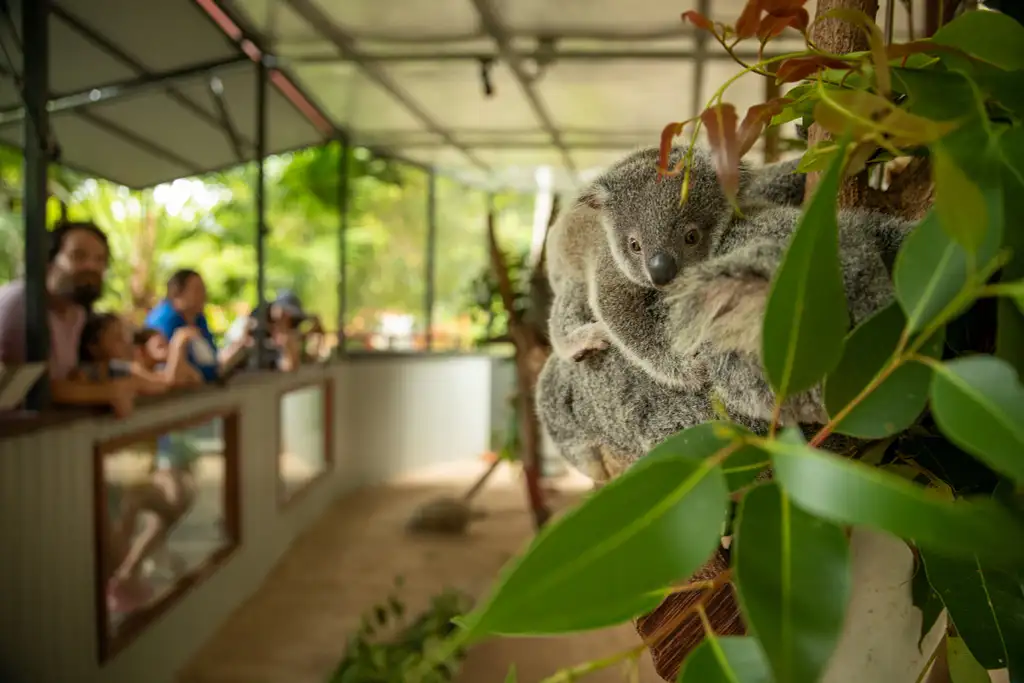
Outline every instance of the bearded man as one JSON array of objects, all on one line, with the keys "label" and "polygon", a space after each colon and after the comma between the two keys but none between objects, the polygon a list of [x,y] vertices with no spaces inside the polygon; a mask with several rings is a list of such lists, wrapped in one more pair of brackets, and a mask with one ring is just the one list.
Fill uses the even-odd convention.
[{"label": "bearded man", "polygon": [[[52,397],[55,403],[73,405],[110,405],[120,416],[131,412],[135,392],[133,384],[127,379],[101,383],[86,382],[71,377],[78,363],[78,352],[82,330],[92,306],[102,293],[104,276],[109,260],[109,248],[106,234],[92,222],[61,222],[51,231],[47,262],[46,284],[50,348],[48,368]],[[19,279],[0,286],[0,364],[17,365],[26,363],[26,300],[24,279]]]}]

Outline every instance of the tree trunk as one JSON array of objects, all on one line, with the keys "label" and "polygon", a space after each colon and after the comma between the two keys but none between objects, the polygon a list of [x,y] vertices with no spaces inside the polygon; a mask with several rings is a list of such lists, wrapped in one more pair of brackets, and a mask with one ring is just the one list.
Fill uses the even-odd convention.
[{"label": "tree trunk", "polygon": [[498,283],[498,287],[504,307],[508,315],[509,335],[514,346],[520,419],[519,426],[521,433],[521,457],[528,496],[536,530],[540,529],[551,517],[540,482],[541,476],[541,431],[535,408],[534,391],[537,378],[550,350],[543,336],[535,326],[524,320],[515,307],[515,292],[512,285],[505,257],[497,242],[494,208],[488,210],[487,223],[488,243],[491,261]]},{"label": "tree trunk", "polygon": [[[834,17],[817,21],[812,34],[812,38],[818,48],[826,52],[838,54],[868,50],[869,46],[865,33],[858,25]],[[867,203],[868,190],[867,173],[863,172],[844,180],[838,195],[838,203],[840,207],[862,206]],[[876,18],[878,7],[878,0],[817,0],[817,18],[826,12],[835,8],[855,9],[865,13],[872,21]],[[816,123],[809,128],[808,143],[809,148],[831,136]],[[808,173],[805,198],[810,197],[820,178],[820,172]]]}]

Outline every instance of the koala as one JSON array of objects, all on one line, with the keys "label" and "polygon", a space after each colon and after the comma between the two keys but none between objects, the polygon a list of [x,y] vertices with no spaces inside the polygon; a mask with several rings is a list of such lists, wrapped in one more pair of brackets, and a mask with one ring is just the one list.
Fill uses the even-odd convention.
[{"label": "koala", "polygon": [[593,277],[599,249],[607,249],[603,232],[596,211],[586,204],[577,203],[560,215],[546,236],[547,274],[553,297],[548,323],[549,337],[554,353],[565,359],[578,361],[590,353],[606,349],[609,342],[606,328],[594,319],[587,300],[587,281]]},{"label": "koala", "polygon": [[[687,270],[666,290],[647,294],[647,305],[638,316],[665,341],[669,352],[661,361],[666,367],[674,356],[693,371],[688,385],[665,383],[629,360],[617,343],[603,353],[573,364],[553,355],[548,360],[537,384],[537,404],[540,421],[567,460],[586,473],[595,469],[593,463],[616,457],[619,470],[641,457],[657,443],[677,431],[716,418],[710,398],[718,394],[731,418],[757,432],[765,429],[776,400],[759,362],[761,325],[771,278],[782,259],[789,238],[799,221],[800,209],[766,204],[745,207],[745,217],[726,216],[712,232],[709,258]],[[841,262],[851,319],[855,324],[891,301],[893,295],[885,251],[898,248],[911,225],[892,217],[864,211],[843,211],[839,213]],[[789,399],[783,419],[809,428],[827,419],[820,390],[815,389]],[[840,448],[850,440],[827,442],[827,448]]]},{"label": "koala", "polygon": [[[633,154],[619,163],[620,171],[606,173],[605,187],[609,194],[604,204],[618,210],[619,214],[609,211],[613,219],[627,224],[629,215],[644,216],[647,228],[681,222],[700,236],[688,255],[685,269],[706,259],[710,253],[712,234],[718,225],[733,214],[733,209],[721,189],[708,152],[699,148],[693,151],[688,201],[679,208],[683,175],[657,179],[655,168],[657,149],[651,148]],[[598,260],[589,284],[588,301],[593,316],[600,324],[599,328],[623,353],[627,358],[666,385],[694,389],[704,383],[707,366],[695,358],[681,356],[671,348],[672,340],[667,336],[661,295],[657,291],[637,286],[634,278],[623,278],[615,257],[607,251],[594,253]],[[798,159],[758,168],[741,165],[739,201],[741,207],[769,203],[799,205],[803,198],[806,176],[796,171]],[[670,156],[670,164],[677,163],[686,150],[676,147]],[[620,181],[620,176],[627,176],[630,182]],[[558,322],[552,315],[552,326]]]},{"label": "koala", "polygon": [[[640,288],[653,289],[665,287],[689,264],[703,259],[708,251],[708,235],[725,203],[723,194],[719,203],[688,202],[680,206],[680,184],[658,183],[656,148],[648,148],[632,154],[612,165],[580,193],[575,202],[553,225],[547,236],[548,274],[554,297],[549,320],[549,333],[555,352],[564,358],[579,360],[589,353],[606,349],[610,343],[606,327],[592,315],[588,299],[596,283],[607,277],[621,277]],[[703,186],[709,184],[704,172],[693,176],[704,196]],[[674,150],[673,164],[680,159],[683,152],[681,148]],[[712,168],[709,187],[718,187]]]}]

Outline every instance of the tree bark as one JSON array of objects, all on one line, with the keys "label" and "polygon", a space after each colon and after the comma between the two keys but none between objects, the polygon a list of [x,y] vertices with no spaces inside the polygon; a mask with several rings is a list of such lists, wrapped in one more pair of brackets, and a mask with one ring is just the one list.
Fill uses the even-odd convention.
[{"label": "tree bark", "polygon": [[549,352],[549,347],[538,329],[525,320],[515,307],[515,294],[504,255],[497,242],[494,209],[488,210],[487,223],[488,243],[492,267],[495,273],[502,302],[508,316],[509,335],[515,348],[514,357],[516,368],[522,451],[520,455],[523,466],[527,492],[536,530],[541,529],[551,516],[540,482],[541,476],[541,433],[535,406],[534,392],[537,379]]},{"label": "tree bark", "polygon": [[[817,20],[812,33],[812,37],[817,47],[826,52],[838,54],[867,50],[869,46],[867,38],[862,29],[853,23],[835,18],[828,18],[823,20]],[[843,180],[838,196],[839,207],[849,207],[866,205],[869,192],[866,171]],[[878,0],[818,0],[816,18],[835,8],[853,9],[863,11],[872,21],[876,18],[878,7]],[[809,128],[808,147],[812,147],[816,144],[832,137],[816,123]],[[810,198],[820,178],[820,171],[808,174],[805,199]]]}]

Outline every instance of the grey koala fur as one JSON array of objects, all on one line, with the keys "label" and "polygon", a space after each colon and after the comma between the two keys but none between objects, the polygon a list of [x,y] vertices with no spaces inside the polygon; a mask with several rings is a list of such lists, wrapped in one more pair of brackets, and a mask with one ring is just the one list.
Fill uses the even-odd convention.
[{"label": "grey koala fur", "polygon": [[[627,329],[629,338],[655,338],[666,353],[656,359],[657,366],[670,370],[682,368],[686,382],[668,382],[629,361],[618,342],[603,353],[574,364],[552,355],[538,380],[537,401],[540,420],[566,459],[587,474],[594,470],[594,461],[618,458],[621,467],[641,457],[655,444],[675,432],[715,418],[710,396],[719,394],[731,418],[760,432],[770,417],[775,399],[759,365],[760,329],[770,281],[800,216],[800,209],[754,203],[746,207],[745,218],[727,217],[713,230],[709,259],[688,269],[665,293],[624,286],[614,290],[624,308],[616,311],[615,323]],[[892,300],[892,286],[886,266],[911,225],[889,216],[861,211],[840,212],[840,254],[851,320],[856,323]],[[820,391],[816,389],[794,398],[787,404],[787,421],[809,425],[826,419]]]},{"label": "grey koala fur", "polygon": [[[589,184],[550,230],[547,238],[548,274],[554,297],[549,318],[549,335],[555,352],[562,358],[578,360],[591,351],[606,350],[615,333],[596,314],[595,299],[606,287],[617,287],[620,282],[651,290],[665,286],[687,267],[708,257],[711,232],[730,207],[719,185],[708,151],[695,148],[691,165],[689,201],[680,205],[683,175],[659,177],[657,170],[658,148],[650,147],[634,152],[613,165]],[[741,198],[754,197],[777,203],[801,203],[806,177],[796,172],[795,160],[753,170],[744,163],[741,167]],[[644,367],[650,354],[643,351],[644,340],[619,344],[633,361]],[[668,157],[670,167],[682,160],[687,148],[675,146]]]},{"label": "grey koala fur", "polygon": [[[670,386],[695,389],[706,380],[707,364],[672,350],[673,336],[668,333],[664,320],[666,311],[661,293],[636,287],[631,280],[621,276],[606,249],[595,254],[599,261],[589,282],[588,303],[592,315],[627,358],[660,381]],[[702,240],[683,275],[695,264],[707,259],[713,249],[714,234],[723,220],[733,214],[733,209],[720,187],[709,153],[699,148],[694,150],[690,178],[690,189],[687,202],[679,208],[683,174],[657,179],[653,166],[658,150],[651,148],[632,155],[619,164],[618,184],[608,184],[612,199],[616,200],[626,223],[630,214],[643,216],[652,229],[671,230],[681,213],[687,222],[698,225]],[[796,171],[798,161],[786,161],[757,168],[741,165],[738,204],[755,207],[767,203],[797,205],[802,203],[807,176]],[[677,147],[669,158],[674,164],[686,151]],[[659,195],[675,198],[671,204],[649,198]],[[553,332],[560,323],[554,310],[550,321]]]}]

